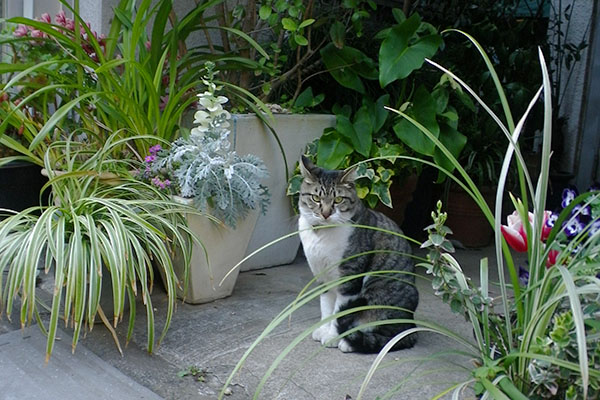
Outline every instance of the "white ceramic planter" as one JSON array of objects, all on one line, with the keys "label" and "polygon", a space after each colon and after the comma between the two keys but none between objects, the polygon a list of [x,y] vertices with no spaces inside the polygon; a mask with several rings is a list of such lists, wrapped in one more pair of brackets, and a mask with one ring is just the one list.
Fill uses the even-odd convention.
[{"label": "white ceramic planter", "polygon": [[[226,275],[245,255],[248,244],[258,217],[258,211],[253,211],[246,218],[238,222],[235,229],[216,223],[204,216],[193,214],[185,214],[190,228],[198,237],[204,247],[196,244],[193,247],[189,281],[186,295],[184,299],[187,303],[196,304],[205,303],[226,297],[232,294],[239,272],[239,268],[233,271],[220,286],[221,281]],[[175,270],[179,277],[183,277],[183,261],[181,255],[177,255],[173,261]],[[191,204],[192,200],[174,196],[176,201],[186,204]],[[183,298],[183,291],[178,289],[178,297]]]},{"label": "white ceramic planter", "polygon": [[[255,114],[238,114],[232,116],[231,138],[235,151],[241,155],[252,153],[262,158],[270,172],[270,177],[264,182],[271,195],[270,205],[265,215],[259,215],[257,223],[247,249],[247,254],[278,238],[297,230],[297,222],[290,200],[286,195],[287,185],[287,178],[285,174],[285,166],[280,149],[273,135]],[[321,136],[325,128],[335,126],[335,116],[322,114],[274,114],[275,120],[273,127],[277,133],[287,158],[287,167],[291,175],[296,164],[308,143]],[[245,262],[242,268],[243,271],[288,264],[294,261],[301,241],[297,235],[278,243],[258,253]]]}]

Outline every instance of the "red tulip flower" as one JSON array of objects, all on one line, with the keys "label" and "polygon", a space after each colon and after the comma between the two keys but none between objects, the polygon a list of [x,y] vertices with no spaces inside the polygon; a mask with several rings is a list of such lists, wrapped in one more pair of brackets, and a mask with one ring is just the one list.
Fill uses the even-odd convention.
[{"label": "red tulip flower", "polygon": [[546,267],[548,268],[556,264],[557,259],[559,254],[561,252],[555,249],[551,249],[548,254],[548,258],[546,262]]},{"label": "red tulip flower", "polygon": [[[526,232],[523,225],[520,217],[517,211],[514,211],[511,215],[507,216],[507,225],[501,225],[501,230],[504,237],[508,244],[515,250],[519,252],[523,252],[527,251],[528,245]],[[530,212],[530,221],[532,217]]]},{"label": "red tulip flower", "polygon": [[[507,225],[501,225],[501,230],[506,241],[513,249],[519,252],[525,252],[528,248],[528,243],[527,234],[518,212],[515,211],[507,217]],[[553,213],[549,211],[544,211],[544,220],[542,224],[542,230],[540,238],[543,242],[547,239],[552,229],[546,222]],[[533,225],[533,221],[534,217],[533,213],[529,212],[528,217],[530,225]]]}]

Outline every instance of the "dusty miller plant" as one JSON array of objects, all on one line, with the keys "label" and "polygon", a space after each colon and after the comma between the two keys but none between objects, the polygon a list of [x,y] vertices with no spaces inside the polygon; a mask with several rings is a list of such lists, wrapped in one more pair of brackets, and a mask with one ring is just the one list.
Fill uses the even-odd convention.
[{"label": "dusty miller plant", "polygon": [[216,95],[221,88],[214,83],[214,64],[206,63],[206,75],[202,80],[207,89],[199,95],[199,109],[194,116],[196,127],[192,129],[188,138],[178,138],[168,150],[155,150],[146,158],[147,168],[144,174],[160,186],[160,177],[167,177],[163,182],[174,182],[171,188],[184,198],[193,198],[196,205],[201,211],[207,211],[230,226],[235,227],[238,220],[245,217],[249,211],[258,208],[264,213],[269,202],[269,194],[266,187],[260,182],[268,176],[268,170],[260,158],[251,154],[241,156],[231,149],[229,125],[230,114],[222,106],[228,101],[227,97]]}]

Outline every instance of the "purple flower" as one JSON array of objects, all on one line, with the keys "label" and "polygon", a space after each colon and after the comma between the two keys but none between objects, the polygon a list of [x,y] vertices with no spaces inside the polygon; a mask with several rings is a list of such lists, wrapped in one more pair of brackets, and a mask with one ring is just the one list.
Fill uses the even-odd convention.
[{"label": "purple flower", "polygon": [[165,189],[169,186],[170,186],[171,182],[167,179],[168,180],[163,181],[157,176],[155,176],[155,177],[151,179],[151,183],[155,186],[159,188],[164,190]]},{"label": "purple flower", "polygon": [[600,219],[595,219],[597,220],[593,221],[590,225],[589,235],[591,236],[595,234],[600,230]]},{"label": "purple flower", "polygon": [[561,205],[563,209],[567,207],[575,198],[577,195],[577,191],[574,189],[565,188],[563,191],[562,196],[562,200]]},{"label": "purple flower", "polygon": [[519,266],[518,277],[519,275],[519,281],[522,286],[526,287],[528,284],[529,277],[529,273],[527,269],[521,266]]},{"label": "purple flower", "polygon": [[152,145],[149,149],[149,152],[150,154],[155,156],[158,152],[162,150],[162,147],[158,144],[153,146]]},{"label": "purple flower", "polygon": [[156,156],[154,155],[149,155],[145,157],[145,162],[147,163],[151,163],[155,161],[156,160]]},{"label": "purple flower", "polygon": [[559,216],[559,215],[555,213],[551,213],[546,219],[545,224],[548,228],[552,229],[554,226]]},{"label": "purple flower", "polygon": [[590,216],[591,212],[589,205],[584,207],[583,207],[579,204],[575,206],[573,210],[573,213],[578,213],[581,215],[586,216]]},{"label": "purple flower", "polygon": [[577,217],[573,217],[563,225],[563,228],[568,239],[569,238],[570,239],[579,234],[584,228],[583,222],[582,224]]},{"label": "purple flower", "polygon": [[598,182],[594,182],[590,187],[588,191],[593,192],[595,192],[600,191],[600,183]]}]

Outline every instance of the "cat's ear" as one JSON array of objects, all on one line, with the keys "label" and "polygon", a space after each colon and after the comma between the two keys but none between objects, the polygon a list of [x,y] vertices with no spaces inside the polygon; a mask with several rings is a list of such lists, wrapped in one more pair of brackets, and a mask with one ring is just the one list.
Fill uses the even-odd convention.
[{"label": "cat's ear", "polygon": [[305,155],[302,155],[299,163],[301,174],[305,179],[312,181],[316,181],[318,180],[315,173],[317,172],[318,168],[315,164],[310,161]]},{"label": "cat's ear", "polygon": [[345,170],[344,171],[340,179],[341,184],[342,183],[354,183],[354,182],[358,177],[357,168],[358,170],[358,165],[353,165],[355,166],[350,167]]}]

